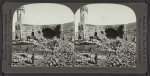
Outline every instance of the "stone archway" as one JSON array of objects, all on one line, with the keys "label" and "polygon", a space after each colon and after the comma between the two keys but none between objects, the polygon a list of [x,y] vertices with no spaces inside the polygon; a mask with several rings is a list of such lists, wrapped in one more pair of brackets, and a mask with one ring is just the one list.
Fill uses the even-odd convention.
[{"label": "stone archway", "polygon": [[55,31],[50,28],[44,28],[42,29],[43,37],[49,39],[50,39],[54,37],[55,35],[56,37]]}]

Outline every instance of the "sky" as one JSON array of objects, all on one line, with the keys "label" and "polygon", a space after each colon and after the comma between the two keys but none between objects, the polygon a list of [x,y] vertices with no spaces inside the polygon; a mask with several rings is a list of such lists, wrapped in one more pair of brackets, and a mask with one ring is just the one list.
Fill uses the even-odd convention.
[{"label": "sky", "polygon": [[[23,22],[21,23],[26,24],[40,25],[53,24],[61,24],[74,21],[74,14],[71,9],[64,5],[51,3],[38,3],[34,4],[30,4],[24,5],[23,6],[25,10],[25,13],[23,18]],[[13,26],[14,26],[17,20],[17,14],[15,11],[13,18]]]},{"label": "sky", "polygon": [[[122,5],[118,4],[107,4],[101,3],[103,4],[90,4],[85,6],[88,8],[88,14],[86,18],[87,18],[85,24],[101,25],[111,25],[120,24],[124,24],[136,22],[136,18],[135,14],[133,10],[127,6]],[[78,29],[77,30],[78,25],[79,21],[80,23],[80,10],[77,10],[76,14],[75,15],[75,22],[76,32]]]},{"label": "sky", "polygon": [[[25,9],[25,14],[23,18],[23,24],[43,25],[52,24],[61,24],[69,22],[75,21],[75,31],[77,31],[78,24],[80,21],[80,12],[79,8],[75,14],[74,14],[70,8],[64,5],[51,3],[35,3],[33,4],[28,4],[23,6]],[[87,15],[85,24],[102,25],[108,25],[121,24],[125,24],[129,23],[136,22],[136,17],[134,11],[130,8],[126,6],[118,4],[110,4],[102,3],[100,4],[92,4],[86,5],[88,9],[88,15]],[[16,22],[17,17],[15,11],[13,18],[13,29]]]}]

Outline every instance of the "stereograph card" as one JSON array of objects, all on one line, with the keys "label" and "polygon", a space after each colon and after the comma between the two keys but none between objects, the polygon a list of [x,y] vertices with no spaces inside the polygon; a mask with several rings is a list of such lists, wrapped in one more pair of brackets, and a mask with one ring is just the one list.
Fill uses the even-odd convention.
[{"label": "stereograph card", "polygon": [[30,2],[26,3],[12,2],[8,2],[3,4],[2,8],[3,22],[3,56],[2,69],[4,73],[146,73],[147,71],[147,5],[144,3],[38,3]]}]

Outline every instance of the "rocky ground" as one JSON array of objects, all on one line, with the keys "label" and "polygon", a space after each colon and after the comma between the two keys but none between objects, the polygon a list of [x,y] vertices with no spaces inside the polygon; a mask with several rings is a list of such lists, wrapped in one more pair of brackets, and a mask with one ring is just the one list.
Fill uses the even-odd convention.
[{"label": "rocky ground", "polygon": [[13,45],[12,62],[12,66],[17,67],[24,67],[28,66],[33,67],[92,67],[98,66],[101,67],[135,67],[136,59],[136,48],[135,43],[122,40],[103,41],[102,43],[98,43],[94,45],[74,45],[73,43],[57,39],[53,39],[55,40],[47,40],[39,42],[29,43],[17,43]]}]

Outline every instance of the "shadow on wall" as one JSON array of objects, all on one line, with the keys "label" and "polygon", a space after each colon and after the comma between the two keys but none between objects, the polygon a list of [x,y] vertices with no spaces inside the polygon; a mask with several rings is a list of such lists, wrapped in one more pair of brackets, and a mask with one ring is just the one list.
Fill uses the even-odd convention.
[{"label": "shadow on wall", "polygon": [[118,36],[121,38],[123,38],[124,30],[123,31],[124,27],[122,24],[121,26],[120,26],[116,29],[112,28],[108,28],[105,30],[106,36],[106,37],[110,39],[114,39]]},{"label": "shadow on wall", "polygon": [[50,39],[54,37],[55,36],[58,38],[60,38],[61,31],[60,30],[61,26],[59,25],[57,25],[54,29],[54,30],[50,28],[46,28],[42,29],[42,31],[44,38]]}]

